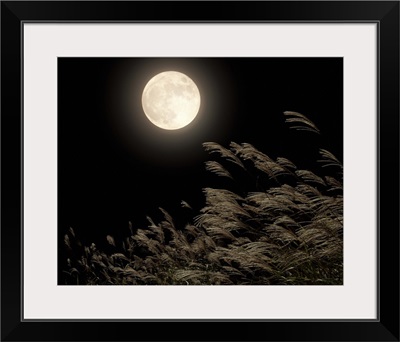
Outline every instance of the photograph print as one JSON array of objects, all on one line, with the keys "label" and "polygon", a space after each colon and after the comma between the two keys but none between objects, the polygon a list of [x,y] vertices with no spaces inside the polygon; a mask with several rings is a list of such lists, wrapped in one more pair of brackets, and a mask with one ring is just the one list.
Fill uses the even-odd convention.
[{"label": "photograph print", "polygon": [[247,57],[185,58],[64,58],[58,58],[57,168],[58,228],[58,285],[343,285],[343,58],[261,58]]}]

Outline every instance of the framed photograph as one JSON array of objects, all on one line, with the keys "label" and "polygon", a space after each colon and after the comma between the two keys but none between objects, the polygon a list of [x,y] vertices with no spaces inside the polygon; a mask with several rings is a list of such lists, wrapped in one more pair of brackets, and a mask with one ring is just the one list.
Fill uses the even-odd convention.
[{"label": "framed photograph", "polygon": [[122,1],[1,1],[2,40],[1,260],[1,339],[5,341],[127,341],[223,341],[399,341],[399,1],[264,1],[250,2],[164,1],[160,2]]}]

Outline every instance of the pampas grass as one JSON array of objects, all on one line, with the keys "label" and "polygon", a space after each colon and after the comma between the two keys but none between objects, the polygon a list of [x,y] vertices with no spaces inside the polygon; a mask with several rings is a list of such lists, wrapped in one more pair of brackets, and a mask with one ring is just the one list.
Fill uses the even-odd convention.
[{"label": "pampas grass", "polygon": [[[251,144],[232,142],[227,148],[215,142],[205,142],[202,147],[215,159],[205,162],[205,169],[219,177],[229,178],[235,184],[235,168],[242,170],[243,176],[253,180],[255,175],[259,183],[252,190],[239,193],[227,188],[204,188],[205,205],[182,230],[175,226],[173,217],[163,208],[158,208],[164,217],[158,223],[148,216],[148,226],[133,232],[130,222],[131,234],[122,241],[117,241],[111,236],[105,237],[115,253],[103,253],[93,244],[89,247],[82,247],[72,228],[64,236],[68,269],[64,271],[66,284],[115,285],[332,285],[343,283],[343,166],[332,153],[324,149],[319,150],[322,169],[330,168],[329,176],[319,175],[309,170],[298,169],[292,161],[282,157],[275,159],[271,158]],[[290,128],[320,134],[319,129],[304,115],[294,112],[284,112]],[[181,201],[182,207],[194,211],[187,202]]]}]

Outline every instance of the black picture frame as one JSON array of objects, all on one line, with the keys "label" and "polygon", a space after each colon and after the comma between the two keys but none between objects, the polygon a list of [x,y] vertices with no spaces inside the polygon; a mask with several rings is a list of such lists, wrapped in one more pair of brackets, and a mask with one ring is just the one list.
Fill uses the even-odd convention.
[{"label": "black picture frame", "polygon": [[[5,341],[124,341],[128,340],[153,341],[240,341],[399,341],[399,1],[393,1],[223,1],[168,1],[152,2],[130,1],[2,1],[1,6],[1,229],[1,339]],[[22,71],[21,66],[22,26],[23,22],[56,22],[65,20],[86,22],[119,21],[190,22],[194,21],[239,22],[296,21],[303,22],[377,22],[379,27],[378,70],[378,101],[378,224],[379,228],[378,241],[379,260],[378,269],[378,320],[339,320],[335,321],[317,320],[206,320],[100,321],[92,320],[50,321],[40,320],[27,322],[22,319],[22,295],[21,291],[22,269],[21,245],[22,203],[22,176],[21,93]]]}]

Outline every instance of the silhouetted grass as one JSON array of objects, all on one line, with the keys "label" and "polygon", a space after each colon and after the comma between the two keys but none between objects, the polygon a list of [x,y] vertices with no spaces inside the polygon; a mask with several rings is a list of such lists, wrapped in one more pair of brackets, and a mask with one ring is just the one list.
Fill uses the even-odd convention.
[{"label": "silhouetted grass", "polygon": [[[96,245],[82,246],[76,238],[72,227],[65,237],[65,243],[68,253],[68,269],[64,271],[66,284],[114,285],[219,285],[269,285],[330,285],[343,284],[343,167],[337,158],[327,150],[320,149],[320,164],[332,170],[329,176],[318,175],[311,171],[298,169],[294,163],[285,158],[272,159],[249,143],[239,144],[232,142],[227,148],[214,142],[205,142],[204,149],[215,159],[205,162],[206,169],[218,177],[224,177],[232,181],[232,188],[203,188],[206,204],[194,218],[193,223],[189,223],[182,229],[177,229],[170,214],[160,207],[164,219],[156,223],[148,216],[148,226],[133,232],[122,241],[116,241],[110,236],[105,237],[115,253],[106,253],[97,249]],[[285,111],[286,121],[290,127],[319,134],[318,128],[302,114]],[[256,181],[252,191],[235,190],[235,182],[241,183],[244,179]],[[189,204],[182,200],[182,207],[190,208]]]}]

